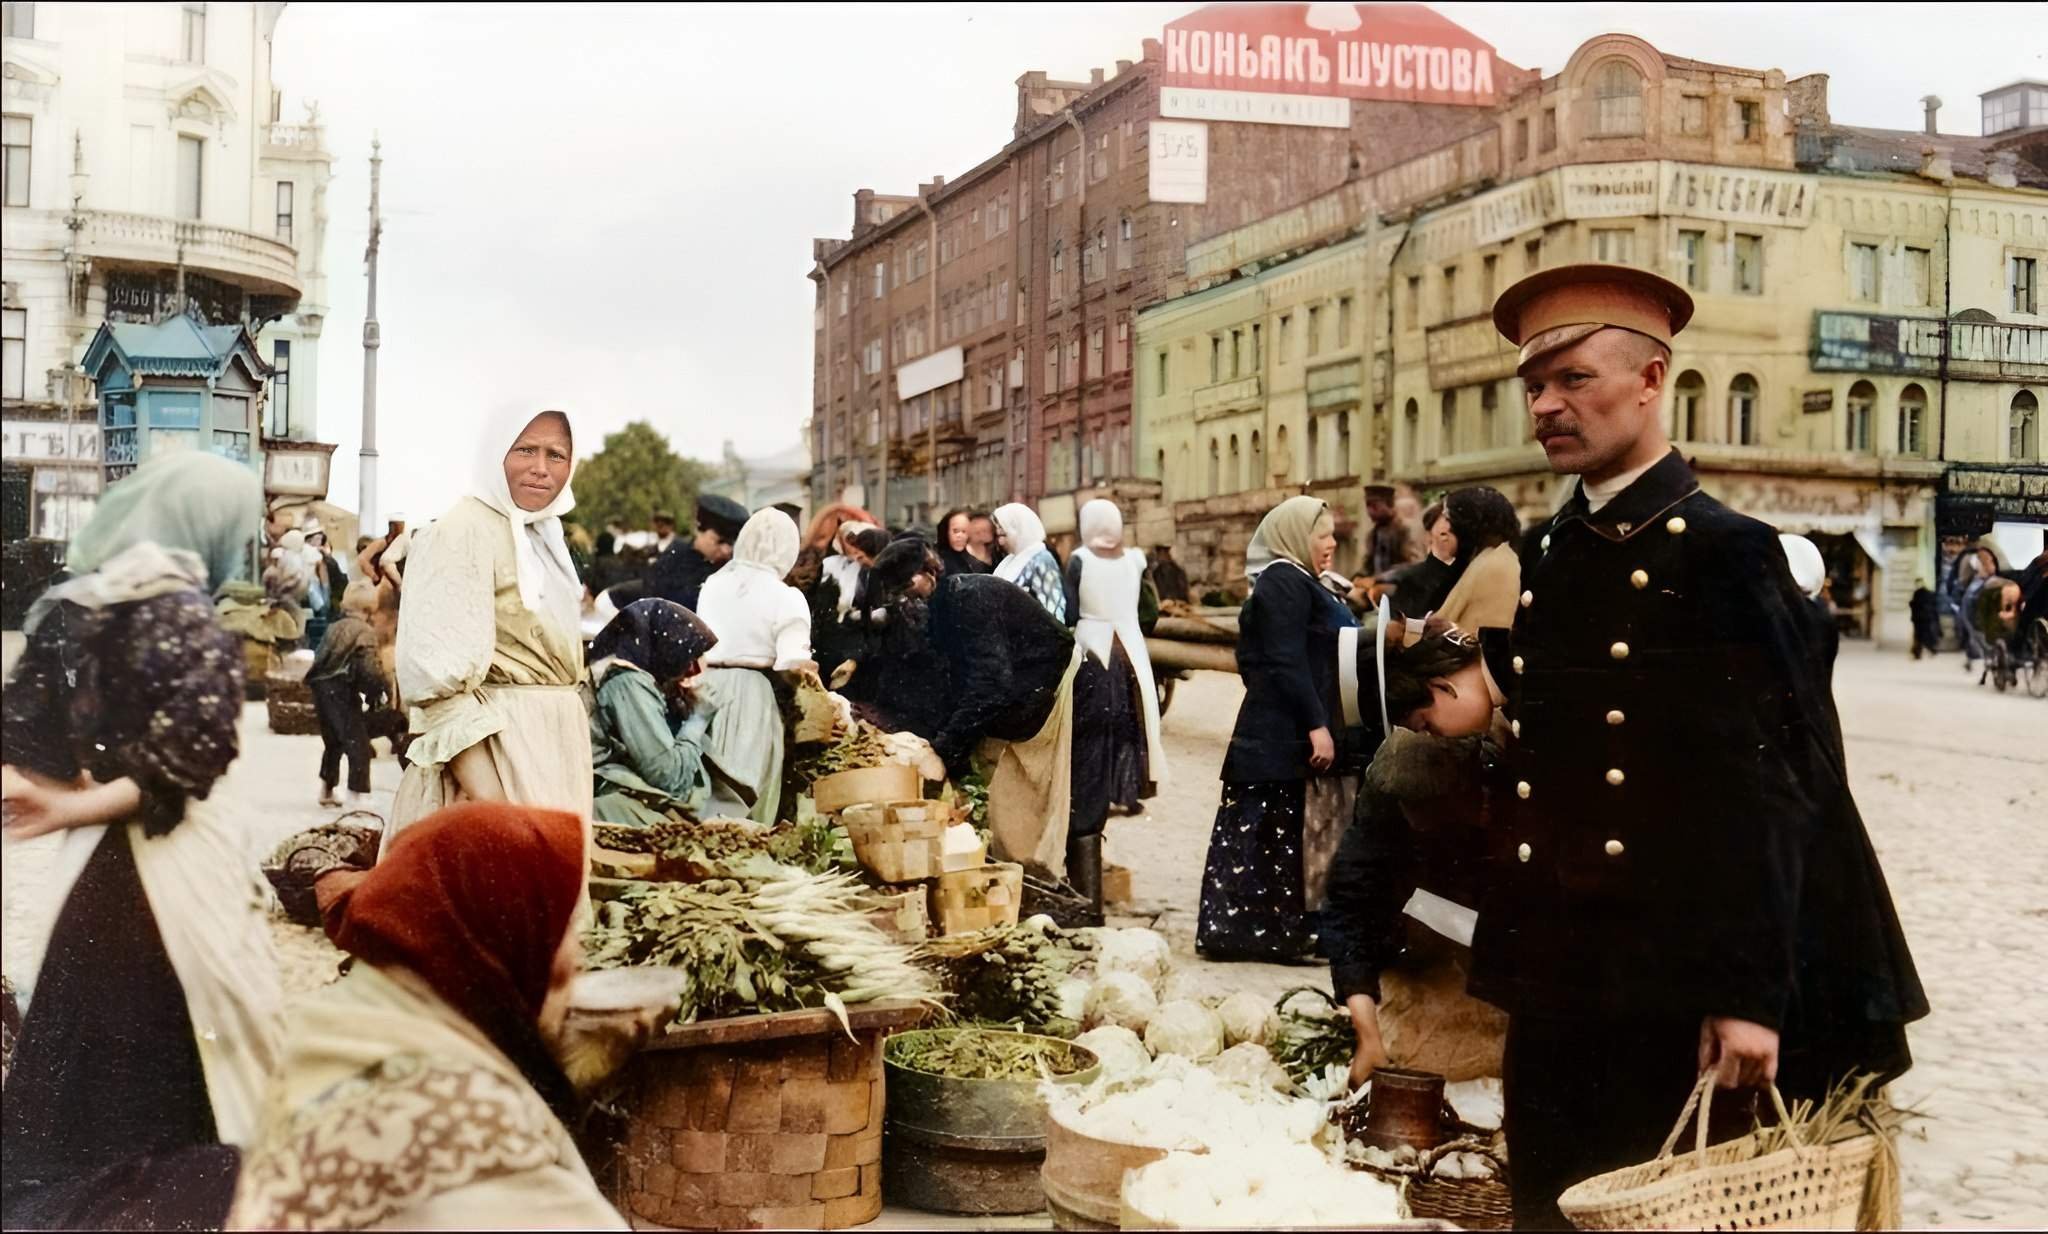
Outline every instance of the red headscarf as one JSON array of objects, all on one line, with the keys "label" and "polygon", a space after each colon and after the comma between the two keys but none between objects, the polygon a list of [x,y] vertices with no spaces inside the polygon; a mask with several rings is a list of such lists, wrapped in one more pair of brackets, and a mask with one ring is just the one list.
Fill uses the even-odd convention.
[{"label": "red headscarf", "polygon": [[560,1114],[570,1097],[569,1085],[537,1029],[555,958],[572,921],[585,879],[584,839],[579,819],[571,813],[504,803],[470,802],[445,808],[406,828],[370,872],[323,879],[321,891],[335,898],[323,907],[327,935],[339,948],[367,963],[412,970],[494,1042]]}]

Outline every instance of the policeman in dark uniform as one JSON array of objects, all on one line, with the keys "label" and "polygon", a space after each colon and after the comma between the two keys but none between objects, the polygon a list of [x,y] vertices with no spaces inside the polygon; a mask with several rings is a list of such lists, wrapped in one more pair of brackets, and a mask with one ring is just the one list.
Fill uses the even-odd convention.
[{"label": "policeman in dark uniform", "polygon": [[695,535],[690,541],[672,540],[650,566],[644,595],[666,599],[695,611],[704,582],[731,557],[734,543],[750,514],[740,503],[719,494],[704,494],[698,499]]},{"label": "policeman in dark uniform", "polygon": [[1534,431],[1554,472],[1581,477],[1570,500],[1521,544],[1521,604],[1510,636],[1487,639],[1486,658],[1512,728],[1474,946],[1471,992],[1509,1011],[1505,1115],[1518,1227],[1563,1227],[1555,1199],[1570,1183],[1653,1156],[1698,1075],[1711,1067],[1727,1089],[1777,1082],[1788,1095],[1815,1096],[1848,1071],[1896,1075],[1910,1064],[1903,1027],[1928,1009],[1880,870],[1850,793],[1830,698],[1810,668],[1810,629],[1774,530],[1707,497],[1662,427],[1671,340],[1693,313],[1689,295],[1661,277],[1625,266],[1581,265],[1540,272],[1510,287],[1493,309],[1497,329],[1517,346]]}]

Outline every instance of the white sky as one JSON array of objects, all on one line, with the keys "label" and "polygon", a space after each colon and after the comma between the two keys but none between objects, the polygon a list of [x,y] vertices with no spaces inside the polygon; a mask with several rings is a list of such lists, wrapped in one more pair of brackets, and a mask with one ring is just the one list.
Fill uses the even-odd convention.
[{"label": "white sky", "polygon": [[[998,150],[1011,134],[1017,76],[1036,68],[1069,80],[1141,55],[1140,41],[1198,4],[493,5],[294,4],[276,35],[275,71],[291,122],[316,98],[338,163],[328,199],[329,308],[321,357],[319,438],[339,443],[331,493],[340,505],[356,505],[369,137],[383,138],[385,233],[380,271],[380,510],[431,518],[459,495],[480,447],[471,437],[488,408],[514,398],[576,411],[580,453],[635,417],[653,421],[684,454],[714,460],[728,437],[744,455],[788,446],[809,411],[812,237],[848,235],[855,189],[909,193],[935,173],[955,177]],[[1917,130],[1922,94],[1942,96],[1944,132],[1979,132],[1978,94],[2021,77],[2048,80],[2039,4],[1435,4],[1515,63],[1555,73],[1582,41],[1609,30],[1637,34],[1671,54],[1746,67],[1829,73],[1836,122]]]}]

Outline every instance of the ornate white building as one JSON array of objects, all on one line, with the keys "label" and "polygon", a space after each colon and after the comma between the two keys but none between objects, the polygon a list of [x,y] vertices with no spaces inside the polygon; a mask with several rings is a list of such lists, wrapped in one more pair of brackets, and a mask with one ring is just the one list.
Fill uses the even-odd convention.
[{"label": "ornate white building", "polygon": [[272,44],[284,3],[38,4],[7,2],[0,111],[4,113],[4,289],[5,537],[69,538],[92,508],[102,474],[94,391],[77,365],[101,322],[154,322],[178,311],[195,311],[211,325],[245,323],[255,335],[261,359],[276,370],[250,412],[249,432],[269,455],[288,442],[314,443],[320,336],[326,307],[326,191],[332,168],[315,107],[289,117],[271,74]]}]

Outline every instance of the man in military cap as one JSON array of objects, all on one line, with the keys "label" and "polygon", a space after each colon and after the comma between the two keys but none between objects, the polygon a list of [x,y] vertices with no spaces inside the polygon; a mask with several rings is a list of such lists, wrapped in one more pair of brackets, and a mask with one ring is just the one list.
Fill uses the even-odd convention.
[{"label": "man in military cap", "polygon": [[1652,1157],[1698,1076],[1712,1068],[1727,1089],[1777,1083],[1786,1092],[1813,1097],[1846,1072],[1900,1073],[1910,1064],[1903,1027],[1928,1009],[1887,890],[1849,790],[1831,696],[1808,667],[1810,628],[1774,529],[1707,497],[1663,429],[1671,342],[1693,313],[1685,291],[1650,272],[1604,264],[1546,270],[1514,285],[1494,305],[1496,328],[1521,349],[1519,370],[1535,432],[1553,471],[1581,477],[1566,504],[1520,545],[1522,590],[1512,631],[1482,637],[1512,732],[1491,834],[1490,874],[1476,932],[1470,991],[1510,1012],[1505,1062],[1506,1122],[1518,1227],[1563,1226],[1556,1199],[1573,1182]]},{"label": "man in military cap", "polygon": [[676,538],[655,560],[649,572],[645,596],[667,599],[695,611],[703,583],[732,556],[733,545],[750,514],[740,503],[719,494],[701,495],[697,504],[695,533],[688,543]]}]

